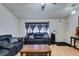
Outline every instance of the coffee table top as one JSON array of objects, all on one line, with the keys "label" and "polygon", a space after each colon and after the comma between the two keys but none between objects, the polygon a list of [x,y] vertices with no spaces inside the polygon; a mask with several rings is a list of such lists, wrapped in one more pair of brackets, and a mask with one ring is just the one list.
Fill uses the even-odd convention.
[{"label": "coffee table top", "polygon": [[39,52],[37,53],[42,52],[46,52],[44,53],[49,52],[51,52],[51,50],[49,46],[50,45],[25,45],[21,51],[19,51],[23,53],[32,52]]}]

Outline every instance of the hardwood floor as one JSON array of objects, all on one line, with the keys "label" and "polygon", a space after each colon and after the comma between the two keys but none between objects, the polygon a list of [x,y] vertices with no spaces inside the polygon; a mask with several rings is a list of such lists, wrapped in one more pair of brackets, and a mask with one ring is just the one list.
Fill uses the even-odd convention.
[{"label": "hardwood floor", "polygon": [[[79,56],[79,50],[73,48],[68,46],[60,46],[54,45],[50,45],[50,47],[52,51],[51,56]],[[20,56],[20,53],[19,53],[15,56]]]}]

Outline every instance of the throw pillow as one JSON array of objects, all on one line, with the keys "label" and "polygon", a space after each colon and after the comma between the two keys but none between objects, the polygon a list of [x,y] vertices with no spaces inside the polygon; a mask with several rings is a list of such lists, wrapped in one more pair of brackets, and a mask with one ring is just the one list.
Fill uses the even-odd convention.
[{"label": "throw pillow", "polygon": [[33,39],[35,37],[33,35],[29,35],[29,39]]},{"label": "throw pillow", "polygon": [[7,41],[9,44],[9,38],[2,37],[1,39],[0,37],[0,41]]},{"label": "throw pillow", "polygon": [[49,38],[49,37],[46,33],[43,38]]}]

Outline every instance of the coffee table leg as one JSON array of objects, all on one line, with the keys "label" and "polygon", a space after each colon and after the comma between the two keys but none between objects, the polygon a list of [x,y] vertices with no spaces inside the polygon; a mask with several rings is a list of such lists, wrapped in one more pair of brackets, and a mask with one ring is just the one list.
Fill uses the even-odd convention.
[{"label": "coffee table leg", "polygon": [[28,56],[28,53],[26,53],[26,56]]},{"label": "coffee table leg", "polygon": [[24,53],[20,52],[21,56],[23,56],[23,54]]},{"label": "coffee table leg", "polygon": [[49,52],[49,56],[51,56],[51,52]]}]

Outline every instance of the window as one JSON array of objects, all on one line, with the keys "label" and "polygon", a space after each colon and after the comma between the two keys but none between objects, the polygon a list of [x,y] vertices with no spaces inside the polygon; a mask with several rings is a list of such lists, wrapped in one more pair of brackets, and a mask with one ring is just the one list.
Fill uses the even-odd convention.
[{"label": "window", "polygon": [[28,22],[30,23],[25,23],[27,33],[48,33],[49,35],[49,22]]},{"label": "window", "polygon": [[43,26],[40,31],[40,33],[46,33],[47,32],[45,27]]},{"label": "window", "polygon": [[36,25],[33,31],[33,33],[39,33],[39,29],[38,29],[37,25]]}]

